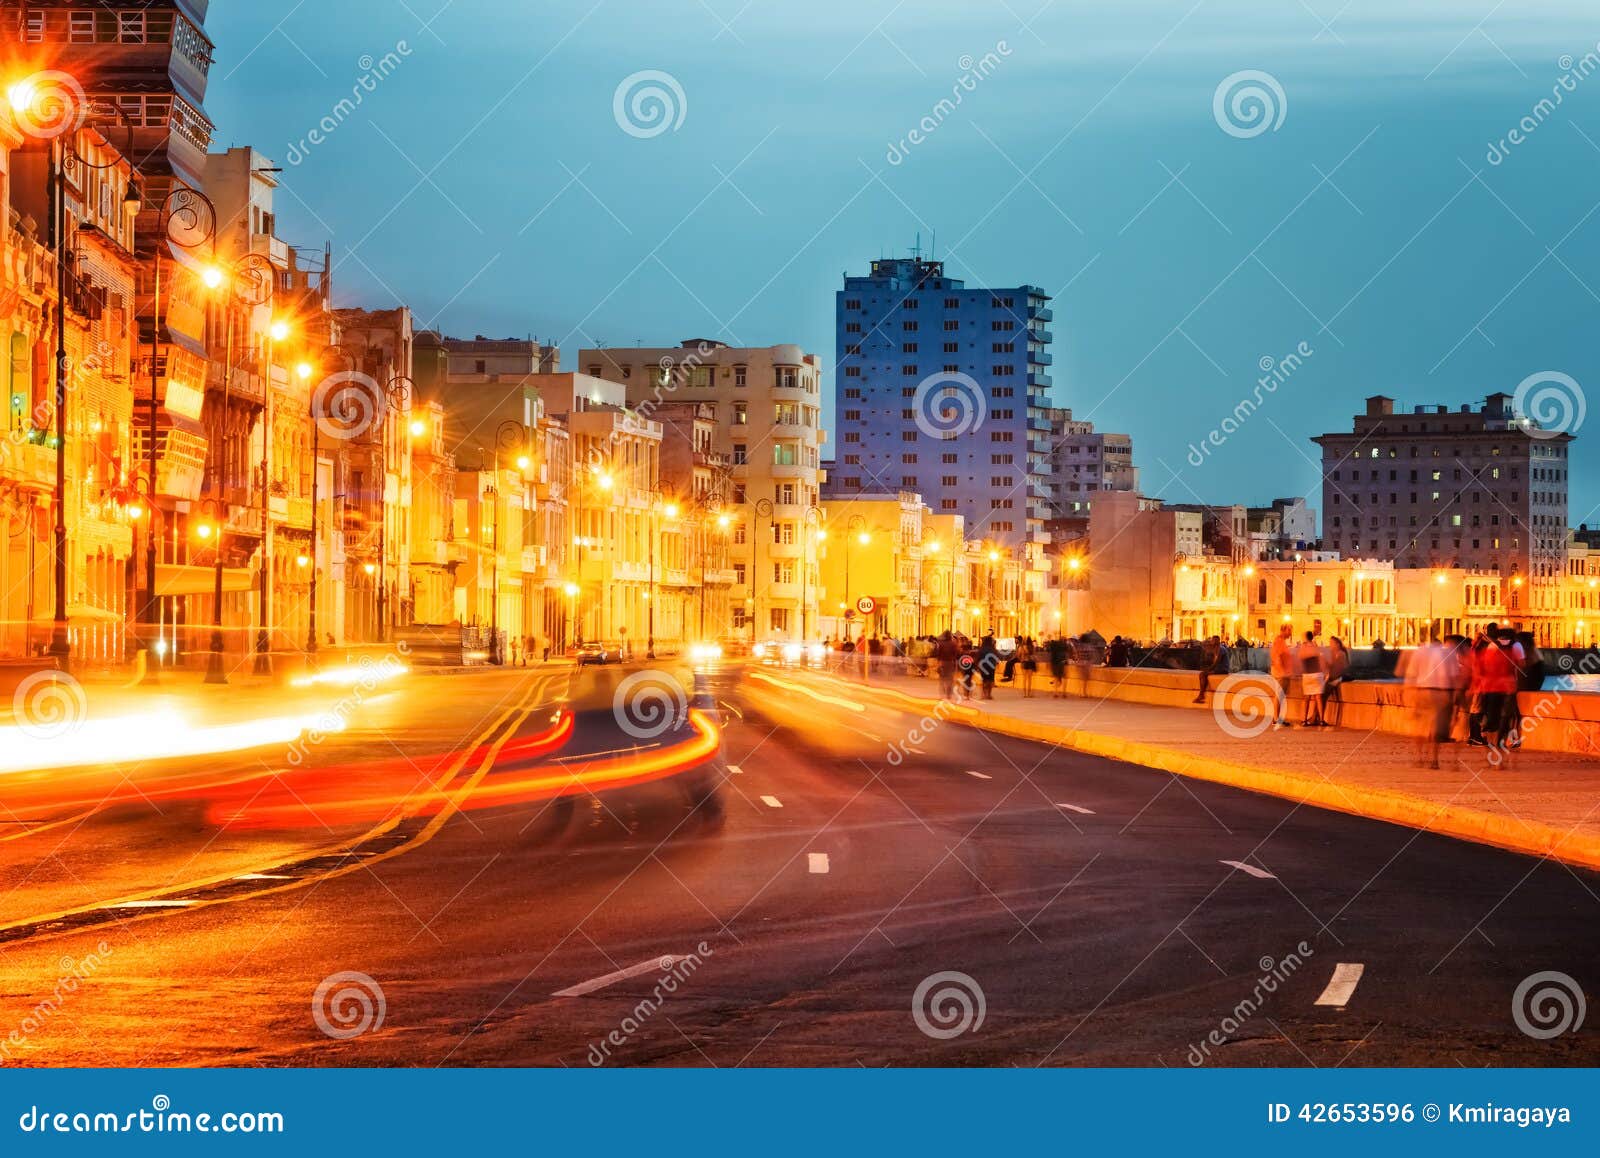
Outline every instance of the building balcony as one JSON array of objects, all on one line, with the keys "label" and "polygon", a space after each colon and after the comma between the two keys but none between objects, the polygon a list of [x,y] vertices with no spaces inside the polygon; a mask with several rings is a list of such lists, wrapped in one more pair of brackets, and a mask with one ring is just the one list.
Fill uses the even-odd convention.
[{"label": "building balcony", "polygon": [[1027,375],[1027,385],[1049,388],[1052,384],[1052,380],[1049,374],[1043,370],[1030,365]]},{"label": "building balcony", "polygon": [[1054,314],[1051,308],[1043,306],[1030,306],[1027,311],[1027,315],[1030,320],[1035,320],[1047,324],[1053,321]]},{"label": "building balcony", "polygon": [[1048,366],[1053,364],[1053,354],[1047,351],[1030,352],[1030,361],[1036,364]]},{"label": "building balcony", "polygon": [[1035,453],[1047,454],[1051,452],[1053,448],[1052,440],[1048,438],[1028,438],[1027,445],[1029,451]]},{"label": "building balcony", "polygon": [[55,484],[56,450],[39,443],[24,441],[14,444],[8,454],[0,458],[0,477],[15,483],[23,488],[52,489]]},{"label": "building balcony", "polygon": [[817,468],[796,464],[773,464],[770,468],[770,477],[777,479],[810,479],[814,474]]},{"label": "building balcony", "polygon": [[814,440],[817,432],[815,427],[799,423],[775,422],[768,429],[768,434],[771,439],[792,440],[804,443]]},{"label": "building balcony", "polygon": [[1053,334],[1046,330],[1030,327],[1027,332],[1027,336],[1030,341],[1048,344],[1054,341]]}]

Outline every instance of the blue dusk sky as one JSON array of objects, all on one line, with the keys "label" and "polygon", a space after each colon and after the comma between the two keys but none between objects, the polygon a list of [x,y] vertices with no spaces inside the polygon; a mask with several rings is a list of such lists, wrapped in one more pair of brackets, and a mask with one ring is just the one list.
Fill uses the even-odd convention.
[{"label": "blue dusk sky", "polygon": [[[218,46],[208,101],[218,146],[253,144],[284,167],[278,231],[297,245],[333,244],[339,305],[412,306],[420,327],[556,341],[570,370],[581,346],[717,338],[742,346],[794,341],[822,356],[832,414],[834,298],[843,274],[921,243],[969,285],[1038,284],[1054,296],[1054,399],[1104,429],[1131,433],[1144,491],[1173,501],[1262,502],[1283,494],[1321,495],[1314,433],[1345,428],[1367,394],[1456,407],[1550,371],[1600,391],[1600,74],[1600,9],[1590,0],[1116,0],[338,0],[216,0],[207,26]],[[1575,430],[1571,522],[1600,522],[1600,413]],[[1193,450],[1251,397],[1262,369],[1304,346],[1303,363],[1207,455]]]}]

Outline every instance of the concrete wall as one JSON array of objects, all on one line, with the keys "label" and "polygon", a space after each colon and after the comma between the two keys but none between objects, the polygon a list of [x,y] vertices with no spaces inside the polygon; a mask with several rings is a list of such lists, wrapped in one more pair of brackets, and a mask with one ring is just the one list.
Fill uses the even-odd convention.
[{"label": "concrete wall", "polygon": [[[1520,707],[1530,722],[1525,728],[1524,745],[1529,750],[1570,752],[1588,756],[1600,756],[1600,694],[1550,691],[1522,694]],[[1213,707],[1192,704],[1196,688],[1197,673],[1135,668],[1089,668],[1086,683],[1076,671],[1069,675],[1069,689],[1073,694],[1211,712]],[[1343,684],[1340,727],[1408,734],[1414,730],[1404,686],[1396,682],[1359,680]],[[1233,677],[1235,690],[1226,697],[1226,708],[1245,721],[1271,680],[1259,672]],[[1298,698],[1290,704],[1289,720],[1298,720],[1301,710]],[[1220,681],[1213,680],[1214,693]]]}]

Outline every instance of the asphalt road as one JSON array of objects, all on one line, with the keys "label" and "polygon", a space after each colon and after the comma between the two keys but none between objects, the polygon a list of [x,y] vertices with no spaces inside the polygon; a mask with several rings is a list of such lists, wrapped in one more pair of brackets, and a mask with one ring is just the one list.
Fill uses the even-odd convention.
[{"label": "asphalt road", "polygon": [[[0,1061],[23,1065],[1594,1065],[1600,1058],[1596,1025],[1540,1040],[1517,1027],[1512,997],[1525,977],[1556,970],[1595,990],[1600,950],[1600,877],[1554,864],[933,721],[931,727],[816,676],[728,666],[694,679],[684,668],[626,683],[643,668],[553,669],[407,679],[351,716],[347,730],[289,760],[281,749],[131,769],[118,766],[0,784],[15,811],[0,840]],[[621,729],[612,704],[642,682],[670,712]],[[704,759],[694,722],[670,706],[717,706],[721,752]],[[633,782],[594,795],[574,789],[600,770]],[[116,782],[150,791],[105,793]]]}]

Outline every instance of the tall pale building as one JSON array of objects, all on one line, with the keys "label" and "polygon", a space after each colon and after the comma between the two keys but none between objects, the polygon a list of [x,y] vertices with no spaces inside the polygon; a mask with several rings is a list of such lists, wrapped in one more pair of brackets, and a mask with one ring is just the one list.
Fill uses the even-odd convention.
[{"label": "tall pale building", "polygon": [[734,573],[729,630],[790,640],[819,635],[818,540],[814,532],[826,519],[818,504],[821,477],[820,448],[826,438],[820,426],[821,360],[792,344],[738,349],[717,341],[689,340],[676,347],[591,349],[580,352],[579,367],[585,374],[623,384],[629,406],[647,417],[668,402],[700,402],[714,408],[716,449],[728,459],[727,510],[732,521],[727,556]]}]

